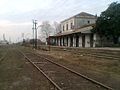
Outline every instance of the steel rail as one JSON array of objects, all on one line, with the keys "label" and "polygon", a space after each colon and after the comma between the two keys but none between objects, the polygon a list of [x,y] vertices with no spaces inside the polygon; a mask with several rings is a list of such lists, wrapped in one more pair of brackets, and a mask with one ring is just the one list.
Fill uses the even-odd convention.
[{"label": "steel rail", "polygon": [[108,86],[97,81],[84,75],[73,70],[68,68],[65,66],[59,64],[55,62],[54,62],[47,58],[34,53],[36,55],[43,58],[52,63],[57,65],[58,66],[59,66],[77,75],[84,78],[85,79],[92,82],[93,83],[105,88],[105,89],[110,90],[114,90],[114,89]]},{"label": "steel rail", "polygon": [[120,59],[120,56],[113,55],[102,53],[97,52],[95,53],[96,52],[89,53],[85,51],[86,52],[82,51],[78,51],[78,53],[82,53],[94,55],[105,56],[108,58],[111,58]]},{"label": "steel rail", "polygon": [[[74,53],[74,54],[78,54],[82,53],[83,55],[87,55],[92,57],[101,58],[111,59],[116,60],[120,60],[120,57],[111,56],[106,54],[100,54],[90,53],[80,52],[76,53],[78,52]],[[71,52],[73,51],[68,51]]]},{"label": "steel rail", "polygon": [[39,71],[52,83],[55,87],[57,90],[64,90],[62,89],[51,79],[41,70],[38,66],[34,64],[35,63],[31,61],[31,59],[26,56],[23,52],[19,50],[19,51],[31,64]]},{"label": "steel rail", "polygon": [[90,54],[90,53],[86,55],[99,58],[111,59],[114,60],[120,60],[120,57],[116,57],[107,55],[102,55],[98,54],[100,55],[96,54]]},{"label": "steel rail", "polygon": [[116,60],[120,60],[120,57],[118,55],[117,57],[114,55],[104,54],[96,53],[98,54],[94,53],[88,53],[87,51],[87,54],[85,50],[85,52],[83,51],[79,51],[75,52],[71,50],[67,50],[65,51],[72,52],[75,54],[78,54],[78,56],[81,52],[84,56],[85,55],[98,58],[103,58]]},{"label": "steel rail", "polygon": [[[77,53],[74,53],[74,54],[79,54],[82,53],[83,55],[87,55],[92,57],[96,57],[96,58],[105,58],[106,59],[120,60],[120,57],[115,55],[110,55],[110,54],[103,54],[102,52],[104,52],[104,51],[96,52],[96,53],[92,51],[91,51],[92,53],[90,53],[88,52],[86,53],[86,51],[77,51],[76,48],[75,51],[77,51]],[[65,47],[55,47],[55,48],[57,48],[57,49],[62,49],[62,51],[64,51],[64,49],[67,49],[65,51],[68,51],[68,52],[73,52],[74,49],[70,49],[68,50],[68,48]],[[53,47],[54,48],[54,47]],[[97,54],[96,54],[97,53]]]},{"label": "steel rail", "polygon": [[[119,56],[113,55],[111,52],[110,54],[107,53],[107,54],[103,54],[104,53],[104,51],[99,51],[99,52],[97,51],[96,53],[90,49],[89,49],[92,52],[92,54],[91,53],[88,53],[88,52],[86,53],[86,51],[77,51],[76,49],[71,49],[66,47],[53,47],[53,48],[62,49],[63,50],[63,49],[66,49],[66,51],[69,51],[72,52],[72,50],[74,50],[77,51],[78,53],[83,53],[89,55],[89,56],[91,55],[99,58],[100,55],[100,58],[106,58],[106,59],[115,59],[115,60],[120,60],[120,57]],[[105,55],[106,57],[104,57]],[[116,52],[114,51],[114,52]],[[96,53],[98,53],[96,54]],[[110,55],[110,54],[112,54]],[[83,49],[84,50],[84,49]],[[99,55],[99,56],[98,55]]]}]

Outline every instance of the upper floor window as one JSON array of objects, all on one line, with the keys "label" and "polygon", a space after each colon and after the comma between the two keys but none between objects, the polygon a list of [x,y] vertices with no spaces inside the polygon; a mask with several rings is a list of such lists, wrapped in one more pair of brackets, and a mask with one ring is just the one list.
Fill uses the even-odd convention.
[{"label": "upper floor window", "polygon": [[91,21],[88,21],[88,25],[90,22]]},{"label": "upper floor window", "polygon": [[66,24],[66,30],[68,30],[68,24]]},{"label": "upper floor window", "polygon": [[73,23],[71,23],[71,29],[73,29]]}]

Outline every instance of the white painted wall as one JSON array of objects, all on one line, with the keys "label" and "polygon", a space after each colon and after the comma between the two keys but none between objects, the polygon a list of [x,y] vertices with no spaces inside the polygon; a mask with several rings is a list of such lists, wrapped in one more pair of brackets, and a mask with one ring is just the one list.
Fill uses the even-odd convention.
[{"label": "white painted wall", "polygon": [[90,35],[85,35],[85,47],[90,47]]},{"label": "white painted wall", "polygon": [[97,44],[99,44],[100,38],[98,34],[94,34],[93,37],[93,47],[96,47]]},{"label": "white painted wall", "polygon": [[76,47],[76,38],[77,37],[73,36],[73,47]]},{"label": "white painted wall", "polygon": [[[87,25],[96,23],[96,18],[76,18],[75,21],[75,28],[79,28],[84,25]],[[89,20],[89,24],[88,22]]]},{"label": "white painted wall", "polygon": [[79,39],[79,47],[82,47],[82,36],[80,34]]},{"label": "white painted wall", "polygon": [[[69,32],[73,30],[72,28],[71,30],[71,23],[73,23],[73,27],[75,25],[74,20],[74,18],[73,18],[66,20],[62,22],[61,23],[61,27],[62,31],[61,29],[62,33],[67,32]],[[66,26],[68,23],[68,29],[67,31]],[[63,25],[64,27],[64,32],[63,29]]]}]

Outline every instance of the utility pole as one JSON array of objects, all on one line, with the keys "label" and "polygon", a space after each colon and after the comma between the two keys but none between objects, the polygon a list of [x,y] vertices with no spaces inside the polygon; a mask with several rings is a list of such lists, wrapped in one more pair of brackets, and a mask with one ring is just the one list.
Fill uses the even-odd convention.
[{"label": "utility pole", "polygon": [[6,41],[5,34],[3,34],[3,41]]},{"label": "utility pole", "polygon": [[22,33],[22,37],[23,41],[22,44],[25,45],[24,33]]},{"label": "utility pole", "polygon": [[34,37],[34,19],[33,22],[33,29],[32,27],[33,33],[33,49],[34,47],[35,40]]},{"label": "utility pole", "polygon": [[35,30],[35,49],[37,49],[37,20],[34,20]]}]

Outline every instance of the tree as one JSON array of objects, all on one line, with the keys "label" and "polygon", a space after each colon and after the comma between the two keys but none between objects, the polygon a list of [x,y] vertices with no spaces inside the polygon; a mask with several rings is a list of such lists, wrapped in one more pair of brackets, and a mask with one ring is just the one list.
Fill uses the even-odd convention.
[{"label": "tree", "polygon": [[55,34],[60,33],[61,33],[61,27],[59,23],[55,22],[54,23]]},{"label": "tree", "polygon": [[50,50],[50,40],[49,36],[53,34],[54,30],[54,29],[50,24],[48,21],[45,21],[41,23],[43,24],[39,26],[41,26],[42,36],[44,36],[44,38],[49,46],[49,52]]},{"label": "tree", "polygon": [[111,3],[107,9],[103,12],[101,13],[100,18],[99,16],[96,22],[95,33],[98,33],[102,39],[102,37],[105,37],[108,39],[111,39],[114,43],[115,44],[119,43],[118,42],[118,40],[120,36],[120,25],[119,27],[120,23],[120,3],[116,2],[112,2],[114,3]]},{"label": "tree", "polygon": [[43,36],[46,41],[46,37],[47,38],[51,35],[53,34],[54,28],[50,25],[49,21],[43,21],[41,26],[42,38]]}]

